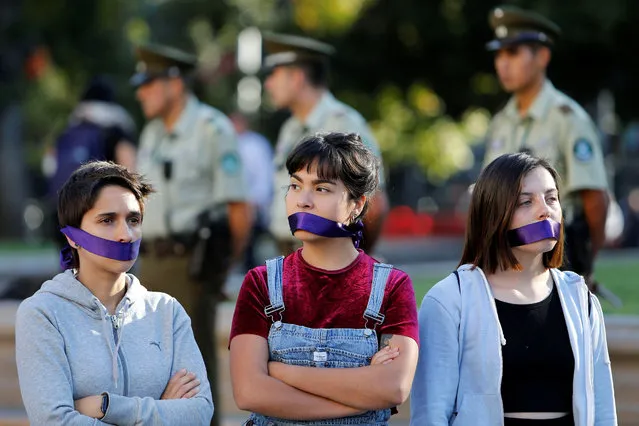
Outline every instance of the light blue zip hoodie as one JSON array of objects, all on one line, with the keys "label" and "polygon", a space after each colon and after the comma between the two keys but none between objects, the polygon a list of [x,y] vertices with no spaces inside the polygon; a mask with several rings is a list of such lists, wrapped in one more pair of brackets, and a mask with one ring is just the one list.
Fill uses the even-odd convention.
[{"label": "light blue zip hoodie", "polygon": [[[21,393],[31,425],[101,425],[106,424],[129,425],[208,425],[214,411],[210,388],[201,354],[195,342],[189,317],[176,299],[164,293],[148,292],[133,275],[127,275],[127,290],[114,315],[109,315],[103,304],[68,270],[44,283],[39,291],[21,303],[16,317],[16,355]],[[159,400],[171,376],[182,368],[194,372],[201,382],[199,394],[189,399]],[[82,415],[74,409],[74,400],[108,392],[110,402],[105,416],[100,420]]]},{"label": "light blue zip hoodie", "polygon": [[[501,396],[502,362],[501,346],[506,343],[498,317],[493,295],[482,269],[463,264],[458,269],[460,285],[453,273],[435,285],[424,297],[419,313],[420,335],[419,359],[411,395],[411,426],[499,426],[505,423]],[[597,298],[589,294],[581,275],[550,269],[560,298],[575,361],[573,385],[573,410],[576,426],[617,426],[613,385],[602,310]],[[588,296],[591,302],[591,313],[588,317]]]}]

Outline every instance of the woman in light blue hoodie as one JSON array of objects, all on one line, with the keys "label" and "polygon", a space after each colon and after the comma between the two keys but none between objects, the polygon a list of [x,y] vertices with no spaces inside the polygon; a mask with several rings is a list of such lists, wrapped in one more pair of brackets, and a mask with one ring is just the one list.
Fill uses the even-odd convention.
[{"label": "woman in light blue hoodie", "polygon": [[459,268],[432,288],[423,299],[419,316],[421,346],[411,397],[411,426],[516,426],[520,425],[557,426],[611,426],[617,424],[611,370],[602,311],[597,298],[589,293],[582,277],[570,272],[559,272],[563,255],[563,237],[562,212],[559,200],[556,171],[545,161],[521,153],[503,155],[492,162],[481,174],[475,186],[470,206],[465,245]]},{"label": "woman in light blue hoodie", "polygon": [[60,190],[58,208],[60,224],[69,244],[62,252],[61,262],[65,271],[44,283],[39,291],[19,306],[16,322],[16,358],[22,396],[31,425],[209,425],[213,412],[213,403],[203,360],[192,333],[189,318],[180,304],[169,295],[147,291],[134,276],[126,273],[132,266],[139,251],[145,197],[153,190],[140,176],[111,162],[92,162],[79,167]]}]

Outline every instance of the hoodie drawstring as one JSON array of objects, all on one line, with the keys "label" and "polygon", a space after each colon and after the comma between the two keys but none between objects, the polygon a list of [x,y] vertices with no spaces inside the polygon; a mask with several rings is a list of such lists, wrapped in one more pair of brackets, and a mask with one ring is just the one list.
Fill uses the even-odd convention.
[{"label": "hoodie drawstring", "polygon": [[[101,314],[103,333],[106,342],[110,350],[112,358],[112,376],[115,388],[119,387],[118,386],[119,371],[117,362],[119,349],[122,337],[124,319],[128,311],[130,304],[130,300],[127,299],[123,308],[117,313],[113,315],[105,314],[106,309],[98,302],[99,309]],[[110,340],[108,336],[112,333],[112,329],[115,329],[114,339],[115,341],[115,350],[112,350],[113,348]],[[108,326],[110,322],[111,327]]]},{"label": "hoodie drawstring", "polygon": [[112,351],[112,347],[109,335],[111,332],[107,319],[104,308],[101,306],[99,306],[103,331],[103,335],[109,349],[111,353],[112,361],[112,375],[116,389],[118,385],[117,352],[115,353]]},{"label": "hoodie drawstring", "polygon": [[487,279],[483,271],[480,268],[479,271],[481,274],[486,291],[490,298],[490,302],[493,314],[498,326],[499,338],[501,346],[506,346],[506,339],[500,322],[493,294]]},{"label": "hoodie drawstring", "polygon": [[127,299],[123,308],[116,315],[112,316],[113,320],[113,325],[116,331],[116,335],[117,335],[112,367],[114,380],[117,386],[118,371],[117,360],[119,349],[122,339],[124,327],[123,326],[125,318],[128,313],[128,310],[131,302]]}]

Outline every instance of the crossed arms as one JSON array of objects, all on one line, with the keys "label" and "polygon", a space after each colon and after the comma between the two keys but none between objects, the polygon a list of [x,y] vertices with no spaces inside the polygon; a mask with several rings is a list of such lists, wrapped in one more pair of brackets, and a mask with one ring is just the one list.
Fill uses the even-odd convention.
[{"label": "crossed arms", "polygon": [[272,417],[301,420],[315,420],[351,416],[371,410],[385,409],[403,403],[409,394],[416,366],[418,350],[417,343],[409,337],[386,334],[382,335],[381,349],[373,358],[369,366],[350,368],[319,368],[289,365],[277,362],[269,362],[268,342],[263,337],[249,334],[235,336],[230,344],[231,358],[230,364],[234,398],[239,408]]}]

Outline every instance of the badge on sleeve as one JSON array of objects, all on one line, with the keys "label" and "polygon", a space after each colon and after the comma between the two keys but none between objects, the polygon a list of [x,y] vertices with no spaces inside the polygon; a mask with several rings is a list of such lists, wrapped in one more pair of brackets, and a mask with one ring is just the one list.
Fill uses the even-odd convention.
[{"label": "badge on sleeve", "polygon": [[229,175],[233,175],[238,173],[240,169],[241,162],[238,154],[234,152],[227,152],[222,156],[221,161],[221,165],[222,169],[225,173]]},{"label": "badge on sleeve", "polygon": [[594,153],[593,151],[593,147],[590,141],[584,138],[580,138],[575,141],[573,146],[573,150],[574,156],[578,161],[585,162],[590,161],[593,157]]}]

